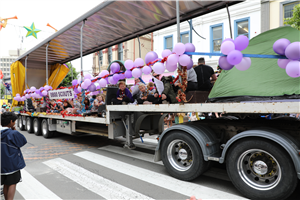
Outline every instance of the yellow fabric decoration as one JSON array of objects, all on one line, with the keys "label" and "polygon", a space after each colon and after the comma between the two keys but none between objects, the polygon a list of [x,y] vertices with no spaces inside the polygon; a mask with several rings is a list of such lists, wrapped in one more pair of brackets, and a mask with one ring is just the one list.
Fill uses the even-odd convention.
[{"label": "yellow fabric decoration", "polygon": [[[50,69],[50,77],[48,81],[49,85],[50,86],[54,89],[56,89],[68,73],[70,69],[64,66],[65,65],[56,64],[52,65]],[[45,82],[45,84],[44,87],[46,84]]]},{"label": "yellow fabric decoration", "polygon": [[[25,68],[20,61],[15,61],[17,62],[12,63],[10,67],[11,73],[11,83],[12,91],[14,98],[19,92],[20,96],[22,96],[25,89]],[[13,100],[12,106],[16,106],[22,104],[23,106],[23,102],[20,102]]]}]

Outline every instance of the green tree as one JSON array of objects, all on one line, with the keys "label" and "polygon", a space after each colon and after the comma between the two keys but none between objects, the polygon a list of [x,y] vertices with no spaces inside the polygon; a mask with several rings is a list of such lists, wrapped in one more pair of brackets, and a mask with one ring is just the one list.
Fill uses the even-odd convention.
[{"label": "green tree", "polygon": [[58,87],[62,87],[60,86],[67,87],[72,86],[72,72],[73,74],[73,80],[76,79],[76,78],[79,73],[80,72],[76,72],[76,69],[72,67],[72,66],[71,62],[65,64],[68,65],[69,69],[70,69],[67,75],[66,76],[63,80]]},{"label": "green tree", "polygon": [[0,86],[1,90],[0,91],[0,97],[3,98],[4,98],[5,92],[5,87],[1,82]]},{"label": "green tree", "polygon": [[296,4],[298,5],[294,6],[293,13],[293,17],[289,18],[285,18],[285,20],[284,24],[286,25],[290,25],[292,27],[298,29],[296,30],[300,30],[300,4]]}]

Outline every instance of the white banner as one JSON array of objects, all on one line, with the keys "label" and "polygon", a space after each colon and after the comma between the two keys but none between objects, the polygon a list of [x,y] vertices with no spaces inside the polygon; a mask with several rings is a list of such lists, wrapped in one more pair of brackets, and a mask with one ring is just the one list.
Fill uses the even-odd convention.
[{"label": "white banner", "polygon": [[74,97],[74,93],[73,89],[64,89],[60,90],[48,91],[48,95],[50,99],[73,99]]}]

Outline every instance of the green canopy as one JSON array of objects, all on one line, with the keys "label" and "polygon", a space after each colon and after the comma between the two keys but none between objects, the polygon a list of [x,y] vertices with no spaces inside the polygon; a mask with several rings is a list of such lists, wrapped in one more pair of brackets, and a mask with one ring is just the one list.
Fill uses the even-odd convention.
[{"label": "green canopy", "polygon": [[[209,101],[235,101],[271,99],[276,99],[276,97],[280,99],[285,98],[300,98],[300,78],[292,78],[287,75],[284,69],[280,68],[277,64],[277,59],[259,58],[251,58],[252,62],[251,67],[245,71],[240,71],[235,68],[227,71],[223,70],[216,82],[209,96]],[[290,27],[286,26],[267,31],[251,39],[247,48],[241,53],[248,54],[254,54],[277,55],[273,50],[273,45],[276,40],[283,38],[285,38],[292,42],[300,41],[300,31]]]}]

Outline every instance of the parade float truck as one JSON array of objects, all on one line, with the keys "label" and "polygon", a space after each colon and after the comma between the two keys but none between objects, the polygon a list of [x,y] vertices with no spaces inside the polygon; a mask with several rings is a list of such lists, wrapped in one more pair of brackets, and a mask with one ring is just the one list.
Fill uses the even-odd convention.
[{"label": "parade float truck", "polygon": [[[181,180],[191,181],[210,169],[212,162],[218,162],[225,165],[230,179],[237,189],[247,198],[269,200],[284,199],[293,193],[300,177],[300,122],[293,116],[299,112],[300,79],[279,62],[287,60],[288,65],[298,59],[288,60],[290,55],[274,54],[273,44],[284,36],[292,45],[299,40],[299,31],[290,27],[281,27],[261,34],[251,39],[249,45],[242,52],[243,57],[251,57],[251,65],[245,67],[237,64],[234,68],[229,64],[221,59],[219,65],[227,70],[223,70],[210,93],[206,92],[187,93],[187,99],[175,104],[143,105],[110,105],[111,98],[116,94],[117,87],[107,87],[105,115],[101,117],[72,115],[50,115],[46,113],[34,112],[19,113],[18,128],[48,138],[53,137],[57,132],[71,135],[88,134],[100,135],[112,139],[122,137],[126,138],[125,148],[135,148],[133,140],[142,137],[146,134],[159,136],[155,152],[154,161],[162,161],[170,175]],[[106,1],[79,18],[18,58],[11,67],[13,95],[21,102],[13,101],[15,106],[25,100],[25,110],[28,99],[45,95],[45,99],[50,98],[51,93],[56,92],[51,98],[73,98],[74,94],[87,86],[78,84],[62,90],[56,89],[69,70],[64,64],[72,60],[126,41],[141,35],[193,18],[241,2],[239,1],[200,1],[138,1],[134,2],[118,1]],[[220,118],[200,120],[176,125],[164,130],[164,116],[169,113],[188,113],[186,112],[223,113]],[[98,81],[107,78],[111,84],[115,81],[112,74],[104,76],[103,74],[91,79]],[[220,56],[221,53],[205,53],[185,51],[189,55],[199,55]],[[30,86],[40,87],[45,86],[33,95]],[[153,71],[159,70],[151,59]],[[120,70],[114,73],[125,74]],[[49,91],[45,91],[46,84]],[[141,69],[142,65],[135,68]],[[276,58],[282,58],[278,62]],[[53,89],[49,90],[50,85]]]}]

